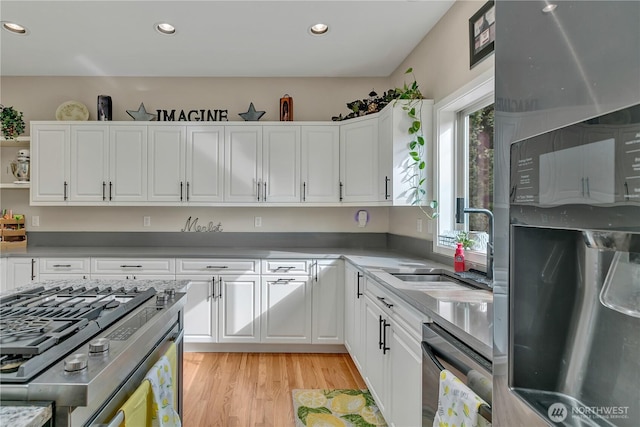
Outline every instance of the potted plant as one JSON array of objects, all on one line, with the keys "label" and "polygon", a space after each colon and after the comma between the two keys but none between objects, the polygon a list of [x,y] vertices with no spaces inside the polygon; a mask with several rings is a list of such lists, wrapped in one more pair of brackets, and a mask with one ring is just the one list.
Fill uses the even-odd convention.
[{"label": "potted plant", "polygon": [[411,120],[412,125],[408,128],[408,132],[413,139],[408,143],[408,154],[412,161],[408,166],[413,169],[413,178],[415,178],[415,183],[411,189],[413,192],[413,205],[417,205],[424,214],[430,219],[436,218],[438,214],[437,210],[438,204],[436,200],[433,200],[428,204],[431,209],[431,214],[424,210],[424,200],[426,193],[424,186],[426,179],[425,143],[424,132],[421,119],[422,116],[421,111],[422,105],[419,101],[423,99],[422,94],[415,79],[412,68],[405,70],[405,74],[412,74],[414,79],[412,83],[408,85],[406,83],[400,88],[394,90],[395,99],[394,103],[401,102],[402,108]]},{"label": "potted plant", "polygon": [[2,127],[2,134],[5,139],[14,139],[24,132],[25,127],[25,123],[23,119],[23,113],[16,110],[11,106],[7,107],[0,105],[0,119]]},{"label": "potted plant", "polygon": [[456,241],[458,243],[462,243],[462,245],[465,250],[469,250],[474,246],[475,242],[475,240],[471,238],[469,232],[460,231],[457,236]]}]

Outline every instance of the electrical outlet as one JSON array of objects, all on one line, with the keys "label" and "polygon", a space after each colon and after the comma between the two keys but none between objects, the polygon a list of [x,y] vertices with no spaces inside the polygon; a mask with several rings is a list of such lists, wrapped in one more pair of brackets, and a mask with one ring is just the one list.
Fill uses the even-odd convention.
[{"label": "electrical outlet", "polygon": [[144,216],[143,219],[143,226],[146,227],[150,227],[151,225],[151,217],[149,216]]},{"label": "electrical outlet", "polygon": [[262,218],[257,216],[255,217],[254,218],[254,227],[261,227],[262,225]]},{"label": "electrical outlet", "polygon": [[39,216],[32,216],[31,226],[36,227],[40,226]]},{"label": "electrical outlet", "polygon": [[423,226],[423,220],[421,219],[417,219],[417,223],[416,228],[417,232],[422,232]]}]

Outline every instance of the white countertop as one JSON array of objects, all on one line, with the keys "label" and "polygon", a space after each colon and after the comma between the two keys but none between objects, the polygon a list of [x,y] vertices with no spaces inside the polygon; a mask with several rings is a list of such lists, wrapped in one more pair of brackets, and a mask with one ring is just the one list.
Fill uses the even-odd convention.
[{"label": "white countertop", "polygon": [[11,406],[3,404],[0,408],[0,425],[10,427],[41,427],[52,418],[52,407],[50,404],[47,406],[37,406],[30,403],[28,406]]}]

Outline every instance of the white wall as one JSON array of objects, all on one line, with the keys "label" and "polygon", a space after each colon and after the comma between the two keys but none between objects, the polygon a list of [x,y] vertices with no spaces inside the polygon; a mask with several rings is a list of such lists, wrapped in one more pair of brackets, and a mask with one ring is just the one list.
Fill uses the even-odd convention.
[{"label": "white wall", "polygon": [[[413,76],[404,74],[408,68],[413,68],[416,80],[424,97],[437,102],[494,66],[494,55],[492,54],[472,69],[469,68],[468,20],[486,2],[482,0],[464,1],[458,0],[422,41],[390,77],[392,86],[397,87],[413,81]],[[424,218],[426,225],[427,219],[418,208],[392,208],[389,217],[389,233],[433,239],[429,231],[425,225],[422,232],[417,232],[416,222],[418,218]],[[433,198],[434,179],[433,146],[427,148],[428,165],[427,182],[429,201]],[[424,130],[431,134],[434,129]]]}]

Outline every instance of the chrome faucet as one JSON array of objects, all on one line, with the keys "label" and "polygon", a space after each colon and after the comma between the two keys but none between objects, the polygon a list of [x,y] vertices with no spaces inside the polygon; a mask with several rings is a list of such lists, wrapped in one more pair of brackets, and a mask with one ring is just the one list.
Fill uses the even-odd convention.
[{"label": "chrome faucet", "polygon": [[474,208],[464,208],[463,211],[465,213],[478,213],[487,215],[489,222],[489,228],[488,232],[489,236],[487,244],[486,253],[486,260],[487,278],[493,280],[494,249],[494,217],[492,212],[486,209]]}]

